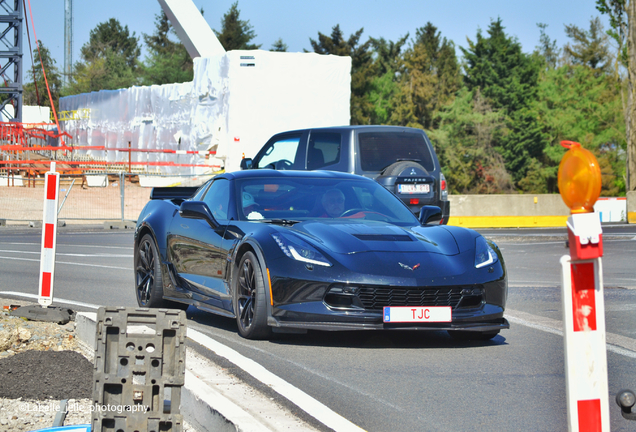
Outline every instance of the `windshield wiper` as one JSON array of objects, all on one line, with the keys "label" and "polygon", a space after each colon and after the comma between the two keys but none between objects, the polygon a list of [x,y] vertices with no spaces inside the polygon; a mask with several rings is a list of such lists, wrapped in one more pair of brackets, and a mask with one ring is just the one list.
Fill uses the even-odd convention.
[{"label": "windshield wiper", "polygon": [[302,221],[287,219],[278,218],[274,219],[265,219],[261,220],[261,222],[274,224],[281,225],[293,225],[301,222]]}]

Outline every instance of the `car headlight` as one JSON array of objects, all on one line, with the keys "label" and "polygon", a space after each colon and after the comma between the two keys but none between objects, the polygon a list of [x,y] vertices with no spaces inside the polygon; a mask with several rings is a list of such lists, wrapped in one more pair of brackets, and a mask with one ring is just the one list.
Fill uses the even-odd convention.
[{"label": "car headlight", "polygon": [[476,244],[475,247],[475,267],[480,268],[494,263],[498,261],[498,258],[496,253],[488,243],[484,237],[480,236],[475,239]]},{"label": "car headlight", "polygon": [[287,256],[298,261],[321,266],[331,267],[332,265],[322,254],[309,244],[298,237],[279,233],[274,233],[272,236],[283,252]]}]

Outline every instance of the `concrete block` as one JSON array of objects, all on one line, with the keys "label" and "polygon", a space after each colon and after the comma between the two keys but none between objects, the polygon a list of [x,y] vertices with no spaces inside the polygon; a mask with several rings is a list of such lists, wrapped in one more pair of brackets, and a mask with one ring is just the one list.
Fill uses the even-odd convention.
[{"label": "concrete block", "polygon": [[109,184],[107,175],[87,175],[86,178],[87,185],[90,187],[107,187]]},{"label": "concrete block", "polygon": [[107,221],[105,222],[104,223],[104,229],[134,229],[136,225],[136,222],[132,221]]},{"label": "concrete block", "polygon": [[633,224],[631,223],[636,223],[636,191],[631,191],[626,193],[627,203],[627,217],[628,223]]}]

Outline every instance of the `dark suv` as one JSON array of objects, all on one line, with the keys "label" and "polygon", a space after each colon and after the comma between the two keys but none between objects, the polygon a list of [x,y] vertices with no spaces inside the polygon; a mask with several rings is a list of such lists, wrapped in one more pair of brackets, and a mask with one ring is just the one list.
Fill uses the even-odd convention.
[{"label": "dark suv", "polygon": [[305,129],[279,133],[270,138],[253,159],[242,159],[241,169],[263,168],[295,170],[328,170],[352,173],[372,178],[399,197],[414,213],[418,213],[423,205],[439,206],[442,211],[442,223],[448,223],[450,209],[445,178],[441,171],[438,159],[428,137],[423,130],[413,128],[392,126],[343,126],[337,127]]}]

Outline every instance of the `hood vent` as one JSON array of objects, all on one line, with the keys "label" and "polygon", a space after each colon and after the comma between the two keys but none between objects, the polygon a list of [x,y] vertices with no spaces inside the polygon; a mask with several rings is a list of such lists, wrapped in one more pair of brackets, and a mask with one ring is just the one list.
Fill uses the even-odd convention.
[{"label": "hood vent", "polygon": [[354,234],[354,236],[360,240],[365,241],[380,241],[401,242],[409,242],[415,240],[408,235],[374,234]]}]

